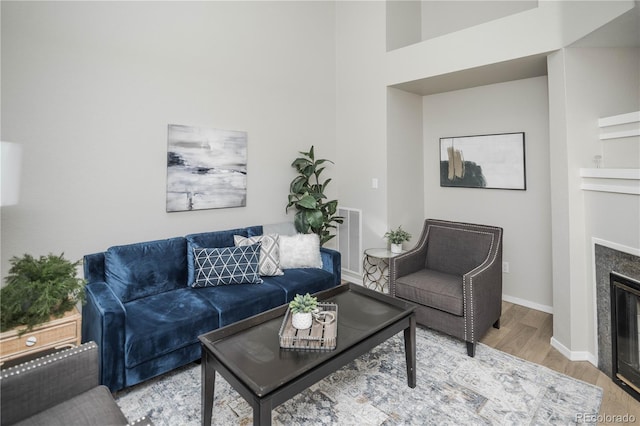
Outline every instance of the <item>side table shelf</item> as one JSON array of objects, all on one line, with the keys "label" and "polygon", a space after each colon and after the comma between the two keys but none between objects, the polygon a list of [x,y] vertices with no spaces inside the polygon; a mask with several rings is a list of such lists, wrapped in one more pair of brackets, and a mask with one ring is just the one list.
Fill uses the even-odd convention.
[{"label": "side table shelf", "polygon": [[389,273],[388,268],[390,258],[397,256],[402,253],[394,253],[384,248],[372,248],[364,250],[363,263],[363,286],[384,293],[389,293],[388,282],[388,277]]},{"label": "side table shelf", "polygon": [[76,346],[80,345],[81,337],[81,313],[75,308],[59,318],[53,318],[48,322],[35,327],[30,331],[18,336],[18,329],[13,329],[0,334],[0,365],[10,360],[43,351],[49,349],[57,349]]}]

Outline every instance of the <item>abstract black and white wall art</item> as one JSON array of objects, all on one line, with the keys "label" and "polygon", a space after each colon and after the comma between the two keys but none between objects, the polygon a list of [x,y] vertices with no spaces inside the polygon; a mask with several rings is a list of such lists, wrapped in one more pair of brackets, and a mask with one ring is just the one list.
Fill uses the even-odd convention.
[{"label": "abstract black and white wall art", "polygon": [[457,187],[503,189],[526,190],[525,157],[524,132],[514,133],[440,138],[440,187]]},{"label": "abstract black and white wall art", "polygon": [[167,185],[166,211],[171,212],[236,207],[246,206],[247,158],[247,133],[242,131],[224,130],[192,126],[169,124],[168,129]]}]

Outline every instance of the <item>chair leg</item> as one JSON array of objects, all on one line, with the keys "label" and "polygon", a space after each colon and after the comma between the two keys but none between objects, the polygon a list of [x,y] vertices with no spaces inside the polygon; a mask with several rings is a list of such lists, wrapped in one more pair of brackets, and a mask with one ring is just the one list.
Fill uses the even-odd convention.
[{"label": "chair leg", "polygon": [[500,329],[500,318],[498,318],[498,320],[493,324],[493,328]]},{"label": "chair leg", "polygon": [[475,352],[476,344],[471,342],[466,342],[467,346],[467,352],[469,357],[473,357],[475,356]]}]

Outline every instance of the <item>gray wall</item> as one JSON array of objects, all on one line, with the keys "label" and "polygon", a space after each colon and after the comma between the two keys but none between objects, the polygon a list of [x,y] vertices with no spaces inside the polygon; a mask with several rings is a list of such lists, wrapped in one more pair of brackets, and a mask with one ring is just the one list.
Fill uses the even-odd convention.
[{"label": "gray wall", "polygon": [[[315,145],[318,156],[336,160],[335,129],[335,52],[334,3],[325,2],[2,2],[2,139],[24,144],[20,205],[2,208],[2,276],[6,275],[9,257],[26,253],[37,255],[62,252],[72,260],[113,245],[231,227],[284,221],[289,181],[296,175],[290,164],[299,152]],[[169,123],[248,131],[248,186],[247,207],[166,214],[165,210],[167,127]],[[338,184],[330,185],[330,196],[337,196]],[[326,177],[334,175],[336,168],[328,167]]]},{"label": "gray wall", "polygon": [[[548,108],[547,81],[546,76],[427,96],[423,97],[424,135],[424,207],[425,217],[496,225],[504,228],[503,261],[510,263],[510,273],[503,275],[503,293],[505,299],[550,312],[552,311],[550,192],[549,169]],[[511,132],[525,132],[526,191],[489,189],[452,188],[440,187],[439,172],[440,157],[439,138],[447,137]]]}]

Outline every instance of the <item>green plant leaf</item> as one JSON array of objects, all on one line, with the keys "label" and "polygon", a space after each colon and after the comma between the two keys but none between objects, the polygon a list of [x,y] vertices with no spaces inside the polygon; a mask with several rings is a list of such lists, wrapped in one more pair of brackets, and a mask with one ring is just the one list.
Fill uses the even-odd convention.
[{"label": "green plant leaf", "polygon": [[301,207],[305,209],[316,209],[317,207],[317,203],[315,198],[307,193],[301,199],[300,198],[296,204],[296,206]]}]

